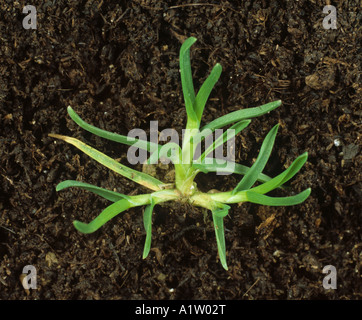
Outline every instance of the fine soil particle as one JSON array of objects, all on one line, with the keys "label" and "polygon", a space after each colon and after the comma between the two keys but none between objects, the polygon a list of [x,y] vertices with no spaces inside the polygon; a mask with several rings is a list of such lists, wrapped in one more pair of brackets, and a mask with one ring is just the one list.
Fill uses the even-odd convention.
[{"label": "fine soil particle", "polygon": [[[220,5],[209,1],[61,1],[33,1],[37,14],[37,30],[23,29],[25,1],[6,1],[2,4],[0,64],[0,299],[361,299],[361,152],[361,13],[358,0],[335,2],[337,13],[337,29],[323,28],[323,0],[222,1]],[[284,102],[281,107],[253,121],[236,139],[237,162],[249,165],[256,159],[263,137],[278,122],[280,128],[266,173],[274,176],[288,166],[301,153],[309,151],[308,161],[283,195],[296,193],[310,187],[313,193],[303,204],[291,207],[267,207],[250,204],[234,205],[225,219],[228,271],[224,270],[219,262],[211,216],[199,209],[183,204],[156,206],[153,219],[152,249],[148,258],[141,260],[145,235],[142,219],[143,208],[131,209],[110,221],[94,234],[84,235],[73,229],[72,220],[91,221],[109,203],[88,192],[72,188],[57,193],[54,186],[66,179],[79,180],[127,194],[144,192],[139,187],[98,164],[71,146],[48,137],[49,132],[76,137],[126,164],[127,147],[90,135],[72,122],[65,109],[70,104],[87,122],[112,132],[126,134],[133,128],[149,129],[150,120],[158,120],[159,129],[174,128],[181,132],[186,118],[182,95],[178,59],[180,44],[191,35],[198,39],[191,51],[195,88],[199,87],[217,61],[223,66],[223,72],[205,108],[204,123],[232,111],[280,99]],[[200,189],[229,190],[239,182],[237,176],[200,175],[196,178]],[[34,265],[37,272],[37,289],[24,290],[20,278],[26,265]],[[337,286],[336,290],[323,288],[323,268],[327,265],[336,266]]]}]

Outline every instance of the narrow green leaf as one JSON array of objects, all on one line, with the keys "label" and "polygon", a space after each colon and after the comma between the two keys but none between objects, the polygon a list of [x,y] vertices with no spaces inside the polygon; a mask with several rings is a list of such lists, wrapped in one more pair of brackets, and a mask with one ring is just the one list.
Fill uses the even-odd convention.
[{"label": "narrow green leaf", "polygon": [[228,215],[228,213],[230,208],[231,207],[223,203],[218,203],[219,207],[216,209],[212,211],[212,213],[219,217],[223,218]]},{"label": "narrow green leaf", "polygon": [[180,67],[181,81],[186,110],[188,119],[194,122],[198,121],[194,108],[195,100],[195,93],[193,83],[191,67],[190,56],[190,47],[198,40],[194,37],[190,37],[184,41],[180,49],[179,59]]},{"label": "narrow green leaf", "polygon": [[121,199],[114,203],[109,206],[105,209],[93,220],[89,223],[84,223],[77,220],[73,222],[75,228],[79,231],[86,234],[93,233],[106,223],[111,219],[120,213],[130,208],[133,205],[126,199]]},{"label": "narrow green leaf", "polygon": [[[196,161],[196,163],[199,162],[203,162],[206,157],[213,151],[221,145],[233,138],[241,131],[244,129],[250,124],[251,120],[243,120],[239,122],[238,122],[229,128],[228,130],[234,130],[233,134],[228,133],[228,131],[225,131],[222,136],[218,137],[212,145],[208,147],[205,151]],[[197,140],[197,137],[192,138]],[[202,133],[199,134],[202,136]]]},{"label": "narrow green leaf", "polygon": [[202,85],[198,92],[196,96],[195,103],[195,112],[198,119],[199,123],[201,122],[202,115],[208,98],[212,90],[219,78],[221,74],[222,70],[222,67],[218,62],[213,68],[210,74]]},{"label": "narrow green leaf", "polygon": [[150,251],[151,246],[152,230],[152,214],[155,203],[151,195],[151,204],[147,205],[144,211],[143,219],[145,231],[146,231],[146,237],[144,247],[143,255],[143,259],[147,258],[148,255]]},{"label": "narrow green leaf", "polygon": [[274,178],[258,186],[251,189],[251,191],[263,194],[267,193],[272,190],[281,186],[293,177],[299,171],[306,161],[308,156],[308,155],[307,151],[294,160],[292,164],[283,172]]},{"label": "narrow green leaf", "polygon": [[49,134],[49,136],[60,139],[76,147],[83,152],[98,162],[110,169],[131,180],[152,190],[158,191],[162,189],[163,183],[157,179],[151,176],[146,174],[130,168],[120,163],[99,151],[93,148],[77,139],[71,137],[54,134]]},{"label": "narrow green leaf", "polygon": [[246,195],[247,201],[250,202],[263,205],[274,206],[289,206],[296,205],[301,203],[307,199],[311,192],[311,191],[310,187],[302,192],[294,196],[284,197],[271,197],[254,192],[249,190],[250,191],[244,191]]},{"label": "narrow green leaf", "polygon": [[75,123],[85,130],[94,134],[100,137],[116,142],[124,144],[131,146],[137,143],[137,147],[141,149],[146,150],[150,152],[154,150],[157,150],[161,147],[157,144],[143,140],[125,136],[107,131],[96,127],[87,123],[83,120],[80,117],[69,105],[67,109],[69,115]]},{"label": "narrow green leaf", "polygon": [[258,107],[244,109],[232,112],[216,119],[204,126],[201,130],[208,129],[214,130],[225,126],[238,121],[252,118],[260,116],[269,112],[275,109],[281,105],[281,100],[277,100]]},{"label": "narrow green leaf", "polygon": [[[204,162],[200,164],[194,163],[193,166],[194,168],[199,170],[204,173],[213,172],[218,172],[233,173],[237,174],[244,175],[250,170],[250,167],[229,161],[226,161],[221,164],[217,163],[217,159],[213,158],[208,158],[209,163]],[[257,178],[258,181],[262,182],[266,182],[270,180],[272,178],[262,173],[260,173]]]},{"label": "narrow green leaf", "polygon": [[277,132],[279,125],[275,125],[270,131],[267,135],[263,142],[258,156],[255,162],[242,179],[233,191],[233,194],[237,193],[238,191],[247,190],[255,183],[259,175],[263,170],[270,156],[274,143]]},{"label": "narrow green leaf", "polygon": [[225,270],[228,270],[226,259],[226,250],[225,239],[224,230],[223,215],[225,215],[225,211],[222,210],[222,214],[219,213],[221,212],[217,212],[221,209],[217,209],[216,211],[212,211],[213,220],[216,238],[218,250],[220,261],[222,265]]},{"label": "narrow green leaf", "polygon": [[76,187],[90,191],[104,198],[113,202],[120,201],[118,200],[124,199],[128,199],[130,198],[126,195],[122,194],[102,188],[86,183],[78,181],[72,180],[66,180],[59,183],[56,187],[56,191],[58,191],[71,187]]},{"label": "narrow green leaf", "polygon": [[156,164],[160,158],[164,157],[165,158],[169,159],[172,163],[176,164],[181,163],[182,152],[180,146],[177,144],[172,142],[168,142],[160,147],[159,152],[155,152],[151,155],[147,161],[148,164]]}]

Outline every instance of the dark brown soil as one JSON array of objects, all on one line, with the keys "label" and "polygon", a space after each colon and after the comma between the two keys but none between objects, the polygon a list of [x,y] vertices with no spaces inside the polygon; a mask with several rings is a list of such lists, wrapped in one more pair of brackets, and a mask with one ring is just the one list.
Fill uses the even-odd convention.
[{"label": "dark brown soil", "polygon": [[[315,0],[285,1],[208,1],[59,1],[32,1],[37,10],[37,30],[25,30],[22,26],[24,1],[2,1],[0,61],[0,299],[361,299],[362,288],[361,273],[361,138],[361,22],[360,1],[352,0],[330,3],[337,6],[337,29],[325,30],[322,25],[324,1]],[[196,89],[217,61],[223,66],[223,73],[207,105],[203,120],[207,122],[228,112],[281,99],[284,105],[269,114],[254,120],[237,140],[238,162],[250,165],[256,157],[263,138],[275,123],[281,124],[273,153],[266,172],[272,175],[279,173],[301,153],[308,151],[309,160],[290,185],[287,195],[311,187],[313,192],[305,203],[291,207],[266,207],[247,204],[240,206],[234,205],[225,221],[229,272],[224,270],[218,260],[215,237],[210,216],[205,219],[202,210],[182,205],[155,207],[152,250],[147,260],[141,260],[145,236],[142,219],[142,208],[133,209],[115,218],[94,234],[82,235],[73,228],[72,220],[90,221],[109,203],[92,194],[72,188],[56,193],[55,186],[65,179],[75,179],[129,194],[145,191],[93,161],[71,146],[48,137],[51,132],[77,137],[126,164],[126,147],[93,136],[76,126],[67,115],[66,108],[69,104],[88,122],[110,131],[126,134],[133,128],[149,128],[149,120],[159,120],[159,129],[174,128],[181,130],[186,121],[179,76],[178,54],[181,43],[191,35],[199,39],[192,49],[192,63]],[[200,188],[230,190],[238,181],[235,176],[221,177],[211,174],[197,177]],[[37,289],[26,292],[18,279],[25,265],[35,265],[37,272]],[[331,264],[337,269],[337,289],[324,290],[322,268]]]}]

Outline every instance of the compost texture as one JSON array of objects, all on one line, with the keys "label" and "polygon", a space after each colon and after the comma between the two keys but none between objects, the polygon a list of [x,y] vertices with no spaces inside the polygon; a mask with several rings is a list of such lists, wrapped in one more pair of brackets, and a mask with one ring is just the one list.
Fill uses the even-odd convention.
[{"label": "compost texture", "polygon": [[[323,24],[325,3],[321,1],[168,1],[33,1],[37,14],[37,29],[23,29],[25,1],[3,1],[1,6],[0,89],[0,299],[361,299],[361,98],[361,23],[360,2],[351,0],[333,3],[337,11],[337,29],[324,29]],[[138,194],[145,190],[105,168],[64,142],[48,137],[49,132],[76,137],[127,165],[127,147],[91,135],[78,127],[68,116],[66,109],[69,104],[87,122],[104,129],[126,135],[133,127],[148,130],[150,121],[158,120],[159,129],[172,128],[182,131],[186,120],[181,88],[178,55],[181,44],[189,35],[198,38],[191,51],[195,88],[199,88],[216,62],[222,64],[223,72],[205,108],[203,124],[229,112],[281,99],[283,106],[255,120],[236,139],[236,161],[249,166],[255,161],[263,138],[277,122],[280,126],[273,153],[264,173],[274,176],[280,173],[299,155],[308,151],[308,162],[290,183],[288,190],[279,190],[274,195],[287,196],[311,187],[312,194],[303,204],[291,207],[267,207],[251,204],[234,205],[225,219],[228,272],[223,269],[218,259],[212,218],[199,209],[178,203],[154,207],[152,248],[148,259],[141,260],[145,235],[142,218],[143,208],[134,208],[117,216],[92,235],[84,235],[76,231],[71,222],[76,219],[87,222],[97,216],[109,203],[88,192],[73,188],[55,192],[58,182],[69,179],[78,180],[127,194]],[[199,189],[231,190],[241,177],[198,174],[197,181]],[[25,265],[34,265],[37,271],[37,289],[24,290],[19,278]],[[333,265],[337,272],[337,289],[323,288],[323,267]]]}]

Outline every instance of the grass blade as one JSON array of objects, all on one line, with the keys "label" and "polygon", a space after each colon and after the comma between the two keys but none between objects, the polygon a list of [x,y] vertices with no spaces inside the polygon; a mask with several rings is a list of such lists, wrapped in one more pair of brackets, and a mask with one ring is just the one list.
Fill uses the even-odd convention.
[{"label": "grass blade", "polygon": [[219,207],[211,212],[214,212],[212,213],[219,217],[223,218],[228,215],[228,213],[230,208],[231,207],[223,203],[218,203]]},{"label": "grass blade", "polygon": [[260,116],[273,110],[281,105],[281,100],[277,100],[258,107],[244,109],[236,111],[230,113],[220,117],[209,123],[202,128],[202,130],[207,129],[215,130],[216,129],[221,128],[237,121],[248,119]]},{"label": "grass blade", "polygon": [[72,180],[66,180],[59,183],[56,187],[56,191],[60,191],[66,188],[72,187],[76,187],[90,191],[104,198],[113,202],[120,201],[118,200],[125,199],[129,199],[129,197],[123,194],[122,194],[102,188],[86,183],[78,181]]},{"label": "grass blade", "polygon": [[184,41],[180,49],[180,53],[179,57],[181,80],[182,88],[184,97],[185,105],[188,118],[194,122],[198,121],[194,108],[195,102],[195,92],[193,84],[190,57],[190,47],[198,40],[194,37],[190,37],[185,41]]},{"label": "grass blade", "polygon": [[152,197],[151,198],[151,204],[147,205],[144,211],[143,219],[145,231],[146,231],[146,237],[144,247],[143,255],[143,259],[147,258],[148,255],[151,247],[152,229],[152,214],[155,203]]},{"label": "grass blade", "polygon": [[271,197],[254,192],[249,190],[250,191],[244,191],[246,196],[246,201],[258,204],[272,206],[289,206],[296,205],[301,203],[307,199],[311,192],[311,191],[310,187],[302,192],[294,196],[284,197]]},{"label": "grass blade", "polygon": [[228,270],[226,259],[226,248],[225,241],[223,217],[227,215],[228,211],[227,206],[212,211],[213,220],[218,250],[220,261],[222,265],[225,270]]},{"label": "grass blade", "polygon": [[130,208],[133,205],[126,199],[122,199],[112,204],[105,209],[93,220],[89,223],[84,223],[77,220],[73,222],[75,228],[79,231],[86,234],[93,233],[106,223],[111,219],[120,213]]},{"label": "grass blade", "polygon": [[[234,130],[234,131],[231,135],[231,137],[227,130],[210,146],[206,149],[204,153],[195,161],[198,162],[203,162],[207,155],[226,142],[234,137],[241,131],[247,127],[250,124],[251,120],[243,120],[239,122],[238,122],[229,128],[228,130]],[[197,136],[192,139],[197,139]],[[199,134],[202,136],[202,133]]]},{"label": "grass blade", "polygon": [[181,149],[179,145],[173,142],[169,142],[165,144],[160,146],[159,151],[160,152],[155,152],[148,158],[147,163],[148,164],[157,164],[158,160],[163,157],[169,159],[172,163],[177,164],[181,163],[181,159],[182,153]]},{"label": "grass blade", "polygon": [[[236,163],[228,161],[224,161],[226,162],[222,164],[217,163],[216,159],[207,159],[212,163],[206,163],[196,164],[198,163],[193,164],[193,167],[204,173],[213,172],[220,172],[233,173],[237,174],[244,175],[250,170],[250,167]],[[262,173],[260,173],[257,178],[257,181],[264,182],[266,182],[272,179],[272,178]]]},{"label": "grass blade", "polygon": [[199,124],[201,121],[202,115],[208,98],[212,90],[219,78],[221,74],[222,70],[222,67],[218,62],[213,68],[210,74],[200,88],[195,99],[195,111]]},{"label": "grass blade", "polygon": [[239,192],[237,191],[247,190],[255,183],[259,175],[263,170],[270,156],[274,143],[277,132],[279,125],[275,125],[270,131],[267,135],[262,144],[261,148],[257,158],[255,162],[242,179],[233,191],[232,194]]},{"label": "grass blade", "polygon": [[154,143],[143,140],[125,136],[107,131],[96,127],[87,123],[82,119],[80,117],[69,105],[67,109],[69,115],[76,124],[85,130],[94,134],[100,137],[116,142],[124,144],[131,146],[137,143],[137,147],[141,149],[146,150],[150,152],[159,149],[160,147],[159,145]]},{"label": "grass blade", "polygon": [[293,177],[299,171],[306,161],[308,157],[308,153],[306,152],[305,152],[294,160],[292,164],[283,172],[274,178],[266,182],[259,186],[252,188],[251,191],[259,193],[264,194],[281,186]]},{"label": "grass blade", "polygon": [[60,139],[76,147],[83,152],[98,162],[112,170],[129,179],[154,191],[161,190],[164,184],[157,179],[151,176],[146,174],[130,168],[116,161],[108,156],[84,143],[77,139],[71,137],[54,134],[49,134],[49,136]]}]

